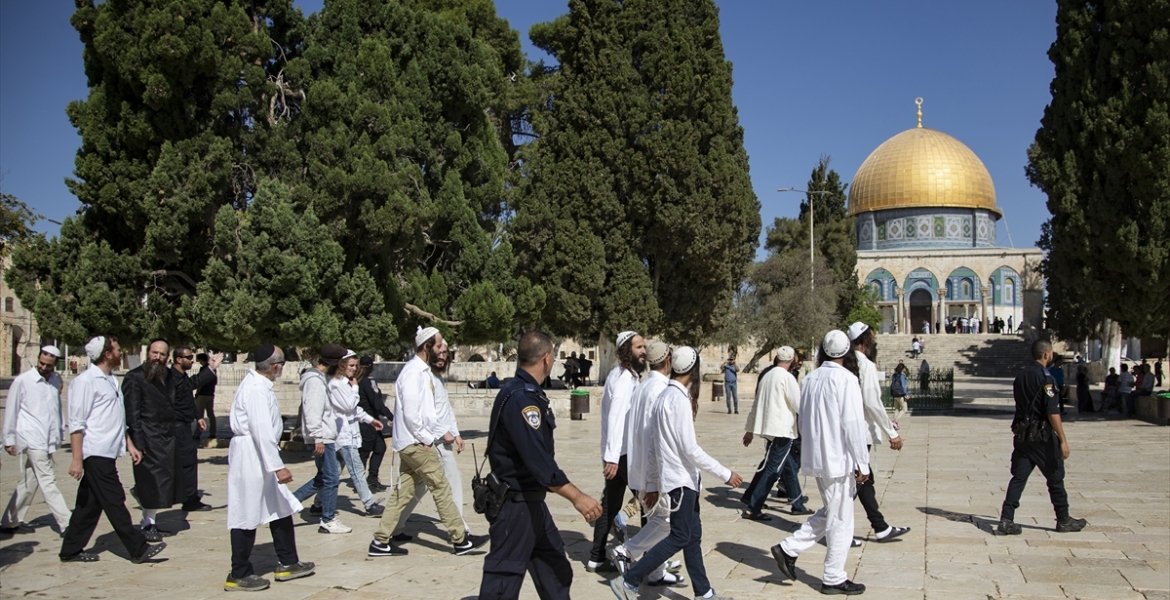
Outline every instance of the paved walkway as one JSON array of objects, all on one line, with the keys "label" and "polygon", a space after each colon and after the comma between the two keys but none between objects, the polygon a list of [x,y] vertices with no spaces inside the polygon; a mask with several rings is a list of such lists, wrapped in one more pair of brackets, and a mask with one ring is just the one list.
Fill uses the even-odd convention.
[{"label": "paved walkway", "polygon": [[[1017,516],[1025,529],[1020,537],[1001,537],[991,533],[1008,478],[1009,416],[990,414],[907,417],[902,423],[906,446],[899,454],[885,449],[877,453],[879,495],[888,521],[914,528],[902,540],[885,545],[870,541],[849,553],[848,572],[853,579],[869,586],[864,598],[998,599],[1003,598],[1170,598],[1170,430],[1131,420],[1094,420],[1066,425],[1072,448],[1067,481],[1074,516],[1088,518],[1089,527],[1077,534],[1057,534],[1042,477],[1035,473]],[[60,539],[46,524],[52,520],[40,499],[29,514],[40,525],[34,533],[0,537],[0,597],[47,597],[81,599],[156,599],[173,590],[185,600],[221,597],[230,554],[225,521],[226,449],[201,450],[201,483],[216,511],[192,514],[187,522],[178,510],[162,512],[159,526],[179,531],[155,564],[133,566],[105,521],[101,522],[93,545],[103,558],[96,564],[62,564],[57,561]],[[453,557],[429,499],[409,527],[417,537],[406,557],[369,559],[364,550],[377,523],[354,514],[348,487],[341,498],[344,521],[356,530],[348,536],[323,536],[307,518],[297,518],[300,555],[319,564],[317,576],[275,585],[257,598],[307,599],[470,598],[477,594],[483,555]],[[702,509],[707,570],[716,590],[740,599],[816,598],[824,547],[817,546],[798,561],[799,582],[782,581],[767,550],[805,519],[787,516],[786,505],[769,501],[770,523],[739,519],[739,494],[708,478]],[[744,415],[727,415],[721,404],[704,403],[697,422],[700,441],[712,455],[749,478],[764,449],[740,445]],[[602,482],[597,461],[599,426],[596,414],[583,421],[560,420],[557,434],[559,460],[572,479],[590,494],[599,494]],[[575,567],[574,598],[611,599],[603,578],[584,572],[592,530],[565,501],[555,497],[549,501]],[[959,380],[957,396],[990,395],[1011,381]],[[261,531],[255,559],[260,572],[271,572],[275,562],[269,536]],[[77,485],[66,474],[68,455],[56,454],[59,482],[71,505]],[[682,588],[644,588],[642,598],[691,598],[690,586]],[[486,417],[461,419],[469,440],[483,446]],[[0,479],[4,502],[15,485],[15,461],[5,455]],[[288,455],[296,482],[311,476],[313,469],[306,455]],[[487,531],[483,519],[468,509],[468,520],[478,534]],[[858,505],[857,536],[873,536]],[[461,459],[465,487],[474,469],[470,456]],[[811,508],[819,507],[814,480],[806,479]],[[118,463],[127,487],[132,476],[126,459]],[[521,597],[537,597],[529,581]]]}]

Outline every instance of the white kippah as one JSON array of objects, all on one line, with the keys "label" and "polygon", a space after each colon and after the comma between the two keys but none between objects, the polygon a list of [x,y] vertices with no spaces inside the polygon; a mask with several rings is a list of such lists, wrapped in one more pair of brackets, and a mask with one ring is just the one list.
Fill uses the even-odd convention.
[{"label": "white kippah", "polygon": [[98,336],[91,339],[85,346],[85,348],[87,355],[91,361],[96,361],[101,357],[105,344],[106,338],[103,336]]},{"label": "white kippah", "polygon": [[[62,357],[62,353],[56,346],[52,345],[46,345],[39,350],[43,353],[51,355],[59,359]],[[104,346],[104,340],[103,343]]]},{"label": "white kippah", "polygon": [[345,354],[342,358],[342,360],[357,356],[356,352],[352,351],[354,350],[347,349]]},{"label": "white kippah", "polygon": [[422,346],[429,340],[440,333],[439,330],[433,327],[428,327],[424,328],[420,326],[416,329],[415,344],[416,349]]},{"label": "white kippah", "polygon": [[850,340],[857,340],[863,333],[869,329],[869,326],[859,321],[860,322],[855,322],[849,326],[847,333]]},{"label": "white kippah", "polygon": [[846,355],[850,348],[850,342],[845,333],[839,330],[832,330],[826,334],[822,342],[822,347],[827,355],[831,358],[840,358]]},{"label": "white kippah", "polygon": [[795,357],[795,352],[793,348],[789,346],[781,346],[778,350],[776,356],[777,360],[781,362],[785,362],[792,361]]},{"label": "white kippah", "polygon": [[637,335],[637,333],[633,331],[624,331],[619,333],[616,339],[617,347],[619,348],[633,337]]},{"label": "white kippah", "polygon": [[698,359],[698,354],[694,349],[688,346],[684,346],[674,350],[672,358],[672,371],[676,374],[684,374],[690,371],[694,366]]}]

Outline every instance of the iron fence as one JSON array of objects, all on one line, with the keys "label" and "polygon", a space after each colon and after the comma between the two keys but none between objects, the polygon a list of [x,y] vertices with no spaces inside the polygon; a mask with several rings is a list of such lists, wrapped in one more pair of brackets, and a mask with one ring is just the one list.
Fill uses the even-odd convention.
[{"label": "iron fence", "polygon": [[[922,413],[931,412],[951,412],[954,407],[954,368],[931,368],[925,376],[921,376],[915,369],[907,372],[907,402],[909,411]],[[890,384],[893,374],[892,370],[887,372],[886,380],[883,382],[882,399],[886,407],[890,409],[894,408],[893,400],[890,391]]]}]

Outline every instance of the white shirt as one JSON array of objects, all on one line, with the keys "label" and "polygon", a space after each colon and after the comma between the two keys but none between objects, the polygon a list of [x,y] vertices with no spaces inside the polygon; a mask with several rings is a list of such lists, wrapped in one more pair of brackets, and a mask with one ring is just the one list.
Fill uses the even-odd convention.
[{"label": "white shirt", "polygon": [[628,453],[625,441],[626,419],[629,408],[638,380],[637,375],[619,365],[611,370],[606,381],[601,402],[601,455],[604,463],[618,463],[621,456]]},{"label": "white shirt", "polygon": [[285,485],[279,483],[275,473],[285,466],[280,456],[279,442],[283,431],[283,422],[271,380],[251,370],[245,376],[234,395],[230,411],[230,426],[233,434],[228,453],[227,528],[251,530],[261,525],[299,512],[303,507]]},{"label": "white shirt", "polygon": [[346,447],[360,447],[362,443],[359,423],[370,423],[374,418],[358,406],[359,396],[359,390],[357,385],[351,384],[348,378],[343,376],[331,378],[327,389],[338,433],[335,443],[337,448]]},{"label": "white shirt", "polygon": [[35,368],[21,374],[14,379],[8,393],[3,424],[3,446],[15,446],[17,453],[27,448],[52,453],[59,447],[62,437],[61,377],[53,371],[47,380]]},{"label": "white shirt", "polygon": [[439,426],[435,398],[435,379],[427,362],[417,356],[406,363],[396,381],[396,392],[394,413],[392,445],[394,451],[400,452],[407,447],[417,443],[429,446],[434,444],[436,439],[434,433]]},{"label": "white shirt", "polygon": [[1118,382],[1118,391],[1123,394],[1127,394],[1132,392],[1135,379],[1131,372],[1127,371],[1119,373]]},{"label": "white shirt", "polygon": [[867,438],[861,389],[856,376],[842,366],[830,361],[826,362],[806,376],[801,393],[799,430],[802,441],[802,470],[815,477],[834,478],[846,476],[857,470],[864,474],[869,474],[869,460],[866,442]]},{"label": "white shirt", "polygon": [[897,439],[900,434],[893,427],[881,399],[881,388],[875,364],[871,361],[860,351],[855,351],[858,360],[860,381],[866,423],[868,428],[869,442],[875,447],[883,442],[883,434],[890,439]]},{"label": "white shirt", "polygon": [[637,387],[629,407],[625,437],[627,446],[627,472],[628,484],[631,489],[646,492],[658,492],[657,480],[648,480],[647,475],[653,431],[653,418],[657,411],[658,397],[670,381],[665,375],[656,371],[650,371],[646,378]]},{"label": "white shirt", "polygon": [[786,368],[774,367],[758,382],[755,400],[746,421],[745,430],[769,440],[779,437],[793,439],[798,436],[796,418],[799,410],[800,388],[796,380]]},{"label": "white shirt", "polygon": [[685,487],[696,491],[700,490],[700,471],[705,470],[717,476],[721,482],[731,478],[731,471],[712,458],[698,445],[695,434],[692,409],[688,389],[675,380],[671,380],[659,397],[660,406],[654,413],[654,460],[659,471],[648,475],[656,475],[659,492],[665,493]]},{"label": "white shirt", "polygon": [[69,429],[71,433],[84,432],[82,448],[83,459],[95,456],[116,459],[126,452],[125,436],[126,430],[123,396],[116,378],[112,375],[107,375],[97,366],[91,364],[88,369],[73,379],[69,389]]},{"label": "white shirt", "polygon": [[456,420],[446,387],[442,379],[435,375],[432,370],[431,374],[435,400],[436,420],[437,427],[433,437],[441,439],[447,432],[456,437],[460,435]]}]

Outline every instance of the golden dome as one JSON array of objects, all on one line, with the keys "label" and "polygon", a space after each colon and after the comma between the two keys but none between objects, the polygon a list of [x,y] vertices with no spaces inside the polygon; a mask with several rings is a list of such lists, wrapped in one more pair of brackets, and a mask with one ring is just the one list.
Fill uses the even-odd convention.
[{"label": "golden dome", "polygon": [[1000,216],[993,183],[988,171],[977,155],[961,142],[945,133],[922,127],[915,127],[891,137],[872,152],[862,164],[853,179],[849,195],[848,212],[851,216],[866,212],[899,208],[950,207],[986,209]]}]

